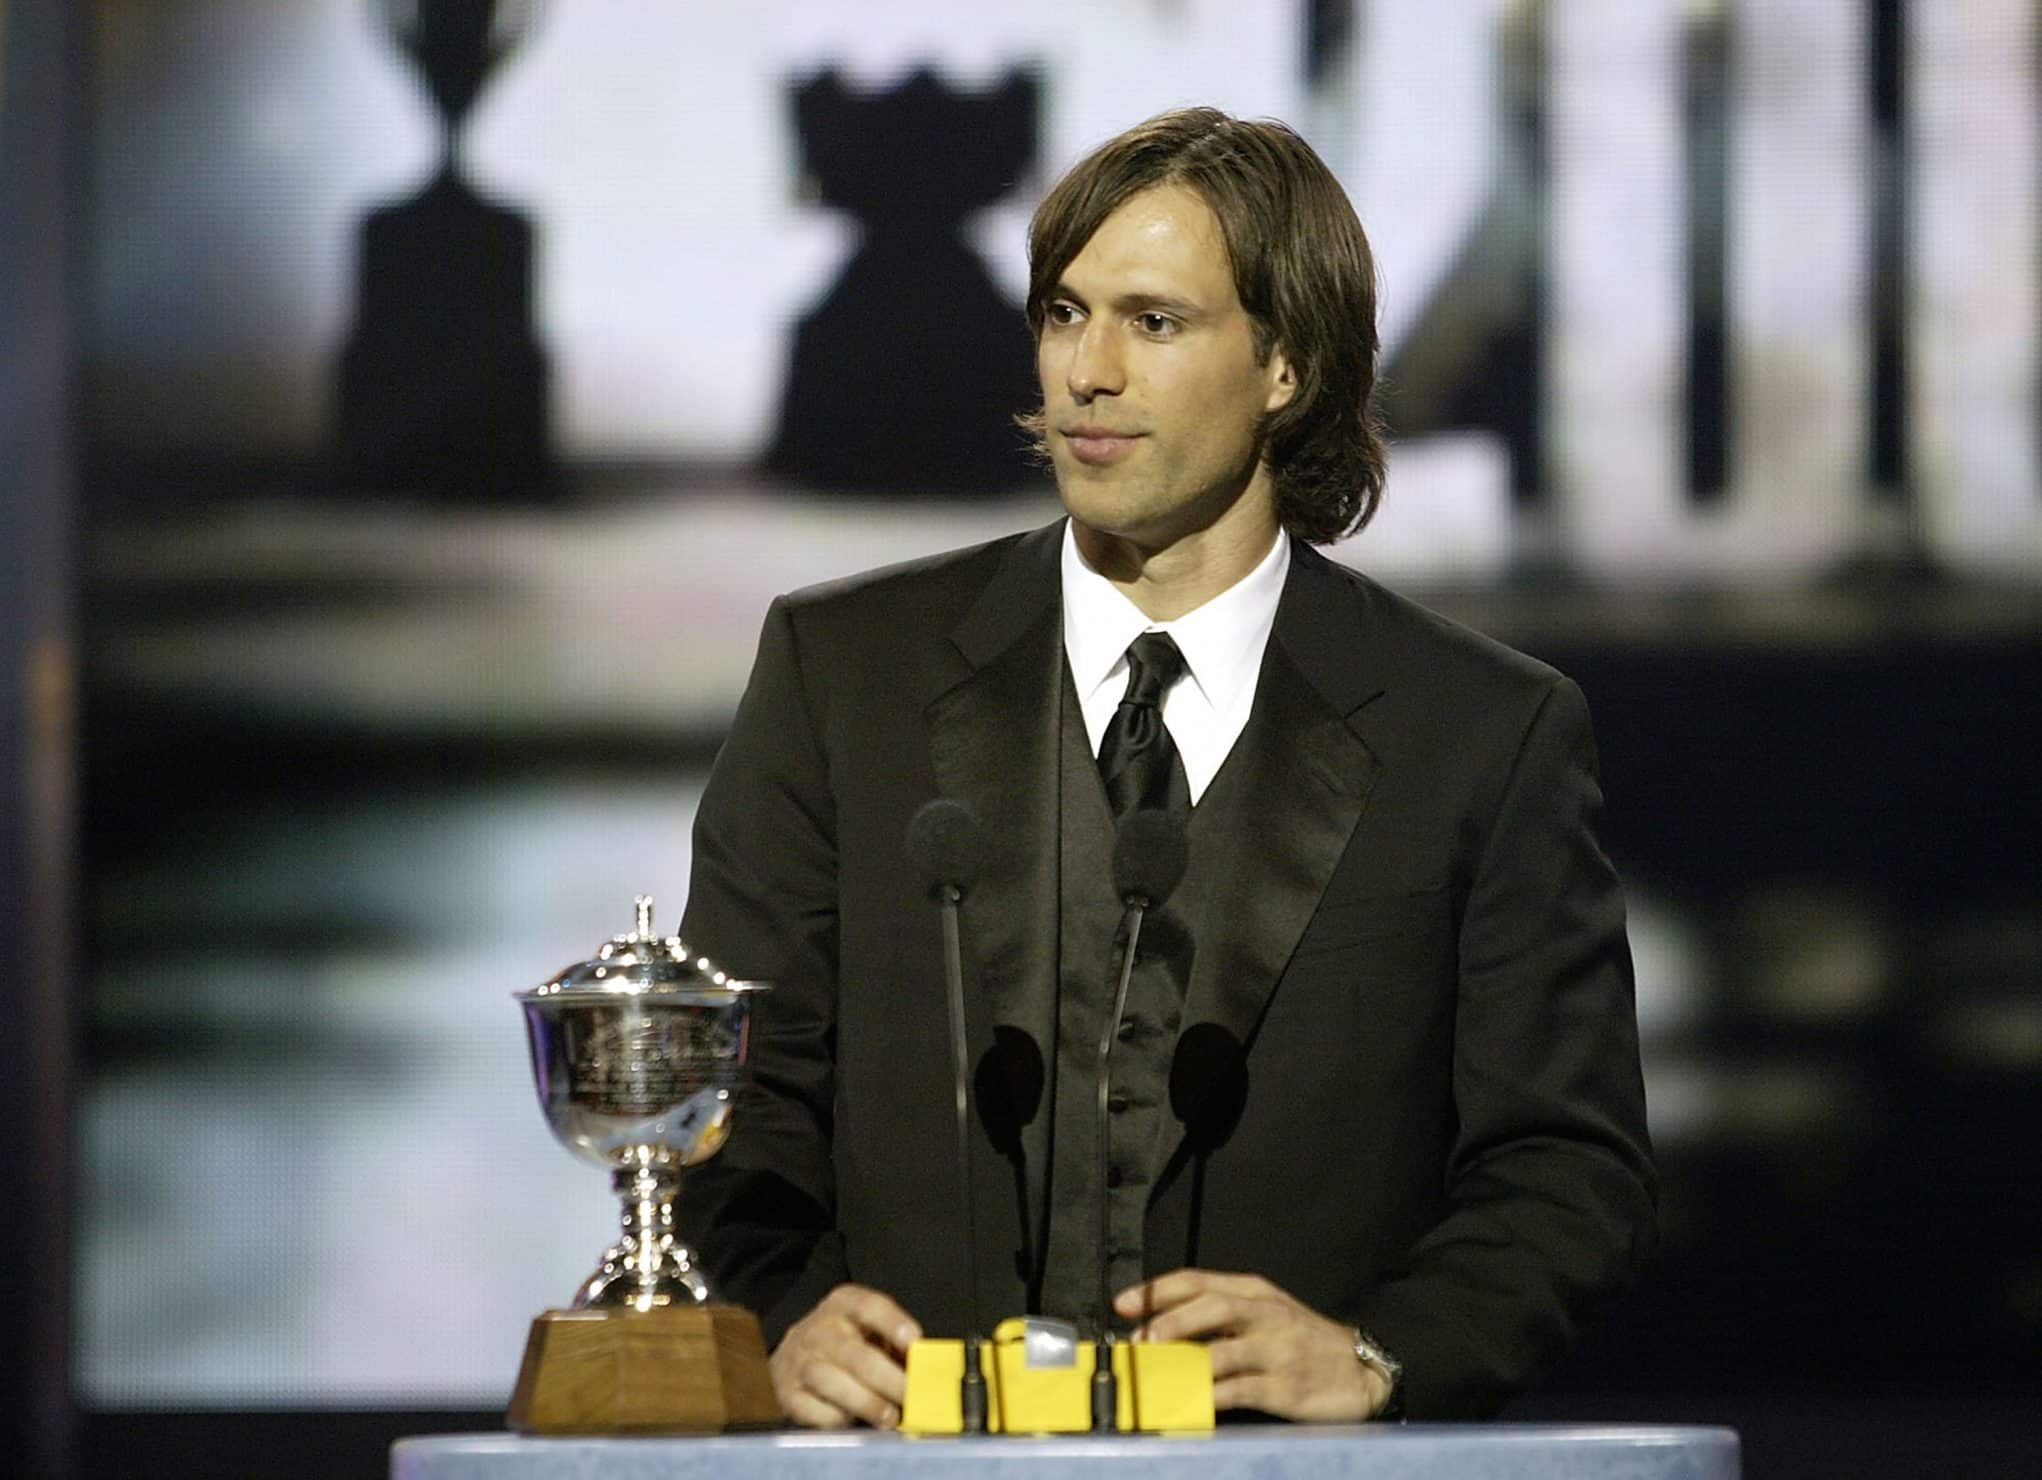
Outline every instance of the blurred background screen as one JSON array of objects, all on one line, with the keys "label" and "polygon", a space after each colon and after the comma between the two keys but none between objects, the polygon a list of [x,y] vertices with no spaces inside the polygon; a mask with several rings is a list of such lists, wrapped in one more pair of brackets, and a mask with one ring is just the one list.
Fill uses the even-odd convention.
[{"label": "blurred background screen", "polygon": [[1045,522],[1058,506],[1010,423],[1033,395],[1023,296],[1026,219],[1045,187],[1094,143],[1159,109],[1197,101],[1298,126],[1346,183],[1381,260],[1391,478],[1381,517],[1334,556],[1574,674],[1597,714],[1612,850],[1628,884],[1666,1244],[1652,1278],[1557,1376],[1555,1392],[1823,1391],[1856,1385],[2033,1391],[2042,1352],[2042,892],[2034,754],[2042,661],[2042,30],[2029,0],[993,0],[703,0],[97,0],[83,27],[81,570],[84,1071],[78,1122],[74,1382],[91,1409],[500,1406],[533,1314],[566,1299],[612,1230],[607,1188],[553,1145],[537,1109],[512,996],[627,928],[636,891],[676,921],[688,880],[690,816],[776,592]]}]

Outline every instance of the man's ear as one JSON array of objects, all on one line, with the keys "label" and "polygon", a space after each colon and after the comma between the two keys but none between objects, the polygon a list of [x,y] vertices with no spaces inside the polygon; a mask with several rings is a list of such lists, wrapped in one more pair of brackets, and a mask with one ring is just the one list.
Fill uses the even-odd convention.
[{"label": "man's ear", "polygon": [[1269,393],[1265,402],[1265,414],[1274,414],[1290,403],[1298,391],[1298,380],[1295,368],[1284,348],[1279,344],[1271,350],[1266,368],[1269,376]]}]

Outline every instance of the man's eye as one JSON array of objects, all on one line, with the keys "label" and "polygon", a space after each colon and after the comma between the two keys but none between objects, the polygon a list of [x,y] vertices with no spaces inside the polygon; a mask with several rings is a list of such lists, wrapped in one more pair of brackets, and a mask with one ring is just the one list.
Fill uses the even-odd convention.
[{"label": "man's eye", "polygon": [[1136,325],[1143,333],[1157,337],[1165,337],[1175,332],[1178,327],[1177,321],[1165,314],[1157,312],[1148,312],[1137,316]]},{"label": "man's eye", "polygon": [[1053,301],[1045,308],[1045,319],[1048,323],[1061,326],[1075,323],[1080,315],[1076,306],[1064,301]]}]

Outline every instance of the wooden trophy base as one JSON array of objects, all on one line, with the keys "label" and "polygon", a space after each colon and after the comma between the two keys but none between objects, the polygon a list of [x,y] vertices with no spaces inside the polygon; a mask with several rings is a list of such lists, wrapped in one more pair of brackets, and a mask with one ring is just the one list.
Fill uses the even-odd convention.
[{"label": "wooden trophy base", "polygon": [[772,1387],[760,1326],[752,1312],[729,1304],[631,1309],[548,1310],[533,1321],[507,1419],[510,1428],[533,1434],[617,1434],[696,1433],[775,1426],[784,1420]]}]

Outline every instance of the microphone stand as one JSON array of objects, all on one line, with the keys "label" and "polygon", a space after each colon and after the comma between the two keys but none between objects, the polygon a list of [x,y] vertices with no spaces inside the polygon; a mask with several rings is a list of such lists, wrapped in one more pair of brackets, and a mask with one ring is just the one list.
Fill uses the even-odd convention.
[{"label": "microphone stand", "polygon": [[961,890],[953,883],[944,883],[939,891],[945,950],[946,984],[948,989],[957,1141],[957,1157],[963,1205],[971,1329],[964,1342],[964,1367],[960,1390],[963,1433],[977,1434],[987,1430],[988,1397],[982,1362],[981,1320],[978,1301],[974,1199],[971,1178],[968,1096],[966,1066],[968,1053],[961,980],[962,974],[958,913]]},{"label": "microphone stand", "polygon": [[1098,1161],[1100,1220],[1098,1315],[1091,1394],[1093,1432],[1114,1432],[1117,1428],[1118,1392],[1112,1357],[1110,1282],[1110,1202],[1107,1183],[1110,1167],[1110,1079],[1111,1047],[1125,1009],[1143,918],[1150,901],[1143,894],[1131,893],[1125,898],[1127,932],[1112,1010],[1103,1024],[1098,1053],[1097,1093]]}]

